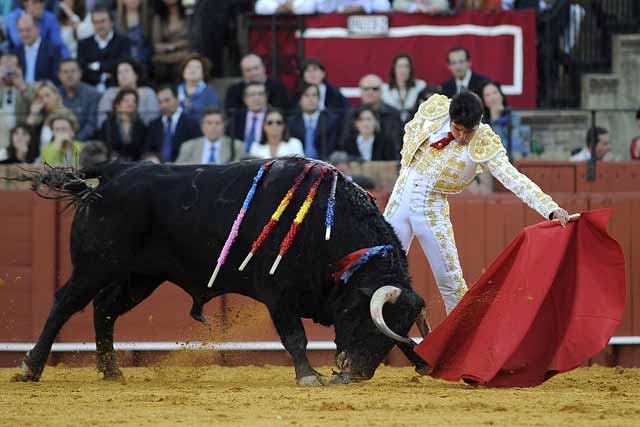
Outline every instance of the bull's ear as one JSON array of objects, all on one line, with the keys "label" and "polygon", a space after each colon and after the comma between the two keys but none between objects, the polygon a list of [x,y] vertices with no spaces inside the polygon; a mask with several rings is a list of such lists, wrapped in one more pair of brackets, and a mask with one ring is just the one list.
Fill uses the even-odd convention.
[{"label": "bull's ear", "polygon": [[374,292],[372,289],[368,288],[358,288],[361,292],[370,298],[371,298]]}]

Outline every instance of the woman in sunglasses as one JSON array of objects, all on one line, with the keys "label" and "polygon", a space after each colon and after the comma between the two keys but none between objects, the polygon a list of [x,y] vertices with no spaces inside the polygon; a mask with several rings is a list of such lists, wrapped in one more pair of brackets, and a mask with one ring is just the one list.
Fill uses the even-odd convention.
[{"label": "woman in sunglasses", "polygon": [[271,158],[295,155],[304,155],[303,145],[300,140],[290,137],[288,129],[283,115],[281,111],[276,109],[268,109],[264,119],[261,138],[258,144],[252,144],[249,153],[250,157],[261,158]]}]

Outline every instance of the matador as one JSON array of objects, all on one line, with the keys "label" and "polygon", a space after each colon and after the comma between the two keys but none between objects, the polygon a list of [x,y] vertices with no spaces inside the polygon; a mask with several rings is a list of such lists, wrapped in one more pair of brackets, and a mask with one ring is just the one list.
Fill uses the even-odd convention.
[{"label": "matador", "polygon": [[481,123],[483,108],[480,98],[472,92],[461,92],[449,100],[446,96],[435,94],[422,104],[411,121],[406,124],[401,155],[401,169],[384,214],[387,220],[393,227],[405,251],[408,252],[413,236],[417,237],[428,260],[445,305],[446,313],[450,313],[467,290],[458,255],[451,222],[447,195],[459,193],[480,173],[487,170],[508,189],[546,219],[558,219],[563,227],[568,221],[569,215],[533,182],[514,167],[509,161],[499,136],[494,133],[489,125]]}]

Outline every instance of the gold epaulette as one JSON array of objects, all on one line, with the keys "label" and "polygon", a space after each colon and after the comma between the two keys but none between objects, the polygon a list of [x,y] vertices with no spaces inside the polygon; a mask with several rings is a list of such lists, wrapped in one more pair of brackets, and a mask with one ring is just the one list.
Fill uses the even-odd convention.
[{"label": "gold epaulette", "polygon": [[439,128],[444,120],[448,117],[450,100],[446,96],[436,94],[431,96],[428,100],[421,104],[414,117],[405,126],[405,133],[403,139],[404,142],[402,151],[403,161],[408,161],[420,144],[428,138],[428,136]]},{"label": "gold epaulette", "polygon": [[471,160],[477,163],[481,163],[489,161],[502,151],[505,151],[504,147],[499,136],[495,134],[489,125],[485,124],[481,124],[480,127],[472,139],[469,144],[469,156]]}]

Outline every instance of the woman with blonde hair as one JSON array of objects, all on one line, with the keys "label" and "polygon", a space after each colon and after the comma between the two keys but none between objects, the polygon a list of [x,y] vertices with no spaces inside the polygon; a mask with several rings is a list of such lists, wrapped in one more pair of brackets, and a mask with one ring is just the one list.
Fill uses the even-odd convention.
[{"label": "woman with blonde hair", "polygon": [[61,95],[57,87],[51,81],[45,80],[37,84],[34,90],[34,96],[30,108],[30,112],[25,122],[34,128],[36,137],[40,142],[41,147],[50,142],[53,135],[52,131],[47,125],[47,119],[50,114],[57,110],[64,108]]},{"label": "woman with blonde hair", "polygon": [[50,142],[42,148],[41,157],[41,161],[50,165],[62,165],[78,167],[78,162],[80,153],[85,146],[74,138],[79,127],[79,123],[73,112],[65,108],[54,111],[47,119],[47,126],[52,129],[53,136]]}]

